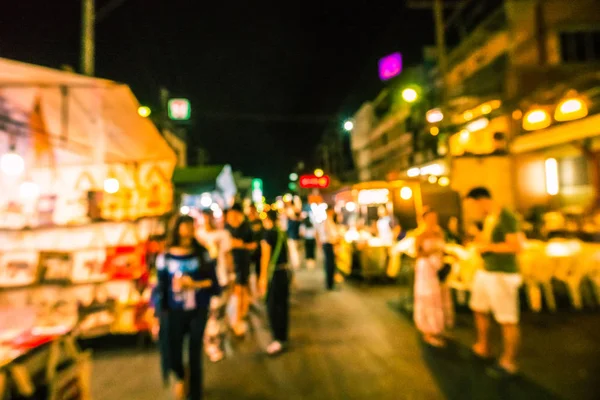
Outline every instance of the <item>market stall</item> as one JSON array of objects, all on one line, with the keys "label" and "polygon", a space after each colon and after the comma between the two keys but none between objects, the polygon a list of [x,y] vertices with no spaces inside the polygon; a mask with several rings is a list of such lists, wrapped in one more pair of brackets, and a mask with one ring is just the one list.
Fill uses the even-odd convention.
[{"label": "market stall", "polygon": [[414,180],[399,180],[390,182],[369,182],[358,184],[340,191],[335,195],[336,209],[346,229],[345,242],[341,247],[353,252],[353,256],[343,255],[344,260],[353,259],[352,273],[367,277],[385,276],[396,277],[399,270],[399,252],[393,251],[399,228],[406,232],[416,228],[425,207],[437,208],[438,204],[444,204],[448,217],[459,213],[457,195],[449,189]]},{"label": "market stall", "polygon": [[115,333],[134,333],[146,328],[143,310],[148,307],[148,292],[145,284],[148,274],[148,239],[162,235],[165,229],[164,216],[171,211],[173,202],[172,174],[176,160],[174,153],[152,123],[137,114],[139,104],[127,86],[116,82],[86,77],[0,58],[0,307],[11,309],[33,307],[36,316],[31,329],[66,331],[79,338]]}]

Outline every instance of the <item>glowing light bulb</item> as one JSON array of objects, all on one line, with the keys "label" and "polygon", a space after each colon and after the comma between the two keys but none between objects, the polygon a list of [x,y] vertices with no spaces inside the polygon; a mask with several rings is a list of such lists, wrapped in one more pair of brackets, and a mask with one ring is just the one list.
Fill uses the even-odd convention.
[{"label": "glowing light bulb", "polygon": [[3,155],[0,161],[0,168],[5,175],[12,176],[17,176],[21,174],[24,170],[24,161],[22,157],[13,150]]},{"label": "glowing light bulb", "polygon": [[180,206],[180,213],[184,215],[188,215],[190,212],[190,207],[186,206],[182,206],[181,208]]},{"label": "glowing light bulb", "polygon": [[110,194],[114,194],[114,193],[118,192],[120,185],[118,180],[114,178],[109,178],[104,181],[104,191]]},{"label": "glowing light bulb", "polygon": [[411,103],[415,102],[418,96],[417,91],[411,88],[406,88],[408,89],[404,89],[402,93],[402,97],[406,102]]},{"label": "glowing light bulb", "polygon": [[353,202],[349,202],[345,204],[346,211],[350,212],[354,212],[356,209],[356,204]]},{"label": "glowing light bulb", "polygon": [[412,196],[412,189],[408,187],[403,187],[400,191],[400,197],[404,200],[409,200]]},{"label": "glowing light bulb", "polygon": [[37,184],[33,182],[29,181],[25,181],[20,184],[19,190],[19,194],[21,198],[28,199],[33,199],[38,197],[39,195],[39,188]]}]

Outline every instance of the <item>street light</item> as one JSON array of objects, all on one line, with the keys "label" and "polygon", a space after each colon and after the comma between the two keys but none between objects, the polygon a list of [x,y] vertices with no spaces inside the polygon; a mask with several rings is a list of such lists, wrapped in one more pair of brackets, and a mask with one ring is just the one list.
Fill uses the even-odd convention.
[{"label": "street light", "polygon": [[346,120],[344,123],[343,127],[345,131],[349,132],[353,130],[354,126],[354,122],[351,120]]},{"label": "street light", "polygon": [[324,171],[321,169],[315,169],[314,174],[317,178],[319,178],[323,176],[324,175]]},{"label": "street light", "polygon": [[145,118],[149,117],[151,113],[151,109],[149,107],[145,106],[140,106],[138,109],[138,113],[141,117]]},{"label": "street light", "polygon": [[289,176],[289,180],[293,182],[297,181],[298,179],[298,174],[296,173],[291,173]]},{"label": "street light", "polygon": [[415,102],[418,98],[418,94],[416,90],[412,88],[407,88],[402,91],[402,97],[406,102],[411,103]]}]

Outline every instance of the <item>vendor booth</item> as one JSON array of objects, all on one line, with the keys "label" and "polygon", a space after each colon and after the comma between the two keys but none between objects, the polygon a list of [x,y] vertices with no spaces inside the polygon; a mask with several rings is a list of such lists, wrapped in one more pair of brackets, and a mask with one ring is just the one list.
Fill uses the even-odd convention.
[{"label": "vendor booth", "polygon": [[164,233],[164,216],[171,211],[173,200],[171,178],[176,159],[174,153],[152,123],[136,113],[139,105],[128,86],[116,82],[86,77],[4,59],[0,61],[0,308],[13,311],[34,309],[28,322],[19,328],[5,331],[0,339],[0,365],[10,363],[13,345],[20,337],[47,338],[52,342],[67,334],[82,337],[116,333],[135,333],[147,328],[144,310],[148,307],[147,276],[148,239]]},{"label": "vendor booth", "polygon": [[335,197],[336,210],[345,229],[344,240],[339,249],[338,261],[342,272],[368,277],[386,276],[395,277],[399,268],[399,260],[395,259],[401,254],[392,251],[400,233],[417,229],[421,217],[426,207],[436,208],[440,204],[440,211],[443,211],[442,221],[453,215],[458,215],[460,202],[457,194],[446,187],[421,182],[417,180],[398,180],[390,182],[369,182],[357,184],[338,192]]}]

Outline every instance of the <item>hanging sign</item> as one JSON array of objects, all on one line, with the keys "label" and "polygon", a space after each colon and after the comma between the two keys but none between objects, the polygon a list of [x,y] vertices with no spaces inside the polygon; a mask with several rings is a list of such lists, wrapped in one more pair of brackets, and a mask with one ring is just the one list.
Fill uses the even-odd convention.
[{"label": "hanging sign", "polygon": [[323,189],[328,187],[330,183],[330,179],[329,176],[325,175],[318,177],[314,175],[304,175],[300,177],[300,188],[310,188]]},{"label": "hanging sign", "polygon": [[168,114],[170,119],[176,121],[186,121],[190,119],[191,113],[191,107],[190,103],[188,99],[180,98],[170,99],[168,102]]}]

